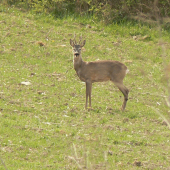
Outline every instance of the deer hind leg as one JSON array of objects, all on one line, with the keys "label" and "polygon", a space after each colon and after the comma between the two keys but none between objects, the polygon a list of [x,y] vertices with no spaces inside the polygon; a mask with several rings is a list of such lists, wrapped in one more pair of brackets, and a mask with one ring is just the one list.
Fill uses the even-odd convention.
[{"label": "deer hind leg", "polygon": [[91,107],[91,95],[92,83],[88,81],[86,83],[86,100],[85,109],[87,109],[88,105],[88,97],[89,99],[89,107]]},{"label": "deer hind leg", "polygon": [[124,111],[125,109],[128,98],[128,95],[129,91],[123,84],[123,82],[117,83],[114,82],[114,83],[119,89],[123,94],[124,96],[124,102],[123,102],[121,110]]}]

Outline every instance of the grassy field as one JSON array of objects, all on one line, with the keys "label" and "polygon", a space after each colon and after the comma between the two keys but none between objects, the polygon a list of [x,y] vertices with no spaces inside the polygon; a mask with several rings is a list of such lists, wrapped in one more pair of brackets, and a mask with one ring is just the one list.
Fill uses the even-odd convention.
[{"label": "grassy field", "polygon": [[[10,170],[65,169],[163,169],[170,169],[170,130],[162,115],[170,121],[170,108],[167,107],[165,100],[168,97],[167,82],[164,75],[164,70],[166,66],[170,61],[170,35],[168,31],[162,30],[162,36],[160,39],[160,32],[155,28],[140,24],[130,22],[106,26],[87,18],[74,18],[70,17],[63,19],[56,19],[51,16],[46,16],[36,15],[13,8],[8,8],[1,6],[0,11],[0,116],[0,170],[6,169]],[[125,112],[119,111],[123,101],[122,93],[110,82],[98,83],[93,84],[92,95],[92,110],[88,111],[84,110],[85,100],[85,84],[79,80],[73,68],[72,55],[72,50],[68,39],[73,38],[74,32],[78,35],[82,35],[86,40],[86,44],[82,52],[83,59],[86,61],[105,60],[117,60],[125,63],[130,71],[126,77],[124,83],[130,90],[128,103]],[[29,82],[29,85],[25,85],[24,82]]]}]

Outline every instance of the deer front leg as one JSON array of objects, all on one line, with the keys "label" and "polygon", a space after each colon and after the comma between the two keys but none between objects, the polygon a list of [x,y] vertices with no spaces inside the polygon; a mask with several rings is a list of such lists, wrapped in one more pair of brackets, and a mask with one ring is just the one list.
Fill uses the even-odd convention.
[{"label": "deer front leg", "polygon": [[87,81],[86,84],[86,100],[85,109],[87,109],[88,103],[88,97],[89,99],[89,107],[91,107],[91,95],[92,83],[89,81]]}]

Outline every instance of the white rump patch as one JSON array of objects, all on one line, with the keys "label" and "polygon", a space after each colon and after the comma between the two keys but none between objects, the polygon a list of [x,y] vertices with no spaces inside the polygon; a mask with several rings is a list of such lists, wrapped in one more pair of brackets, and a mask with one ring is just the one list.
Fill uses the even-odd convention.
[{"label": "white rump patch", "polygon": [[129,70],[128,68],[126,71],[126,75],[129,71]]}]

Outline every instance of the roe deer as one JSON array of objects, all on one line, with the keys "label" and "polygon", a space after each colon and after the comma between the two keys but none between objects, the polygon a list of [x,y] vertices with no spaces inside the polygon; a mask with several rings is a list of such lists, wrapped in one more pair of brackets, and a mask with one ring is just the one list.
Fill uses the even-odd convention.
[{"label": "roe deer", "polygon": [[123,94],[124,96],[124,101],[121,109],[122,111],[125,109],[128,98],[128,96],[129,90],[124,86],[123,81],[123,80],[125,76],[128,71],[127,67],[122,63],[118,61],[102,61],[86,62],[82,60],[81,51],[82,47],[85,45],[86,41],[87,40],[82,41],[82,37],[81,36],[78,44],[74,36],[74,40],[70,39],[70,44],[73,48],[73,56],[74,68],[80,80],[86,83],[86,100],[85,107],[87,110],[88,100],[89,97],[89,107],[91,107],[91,97],[92,83],[97,82],[101,82],[111,80],[119,89]]}]

